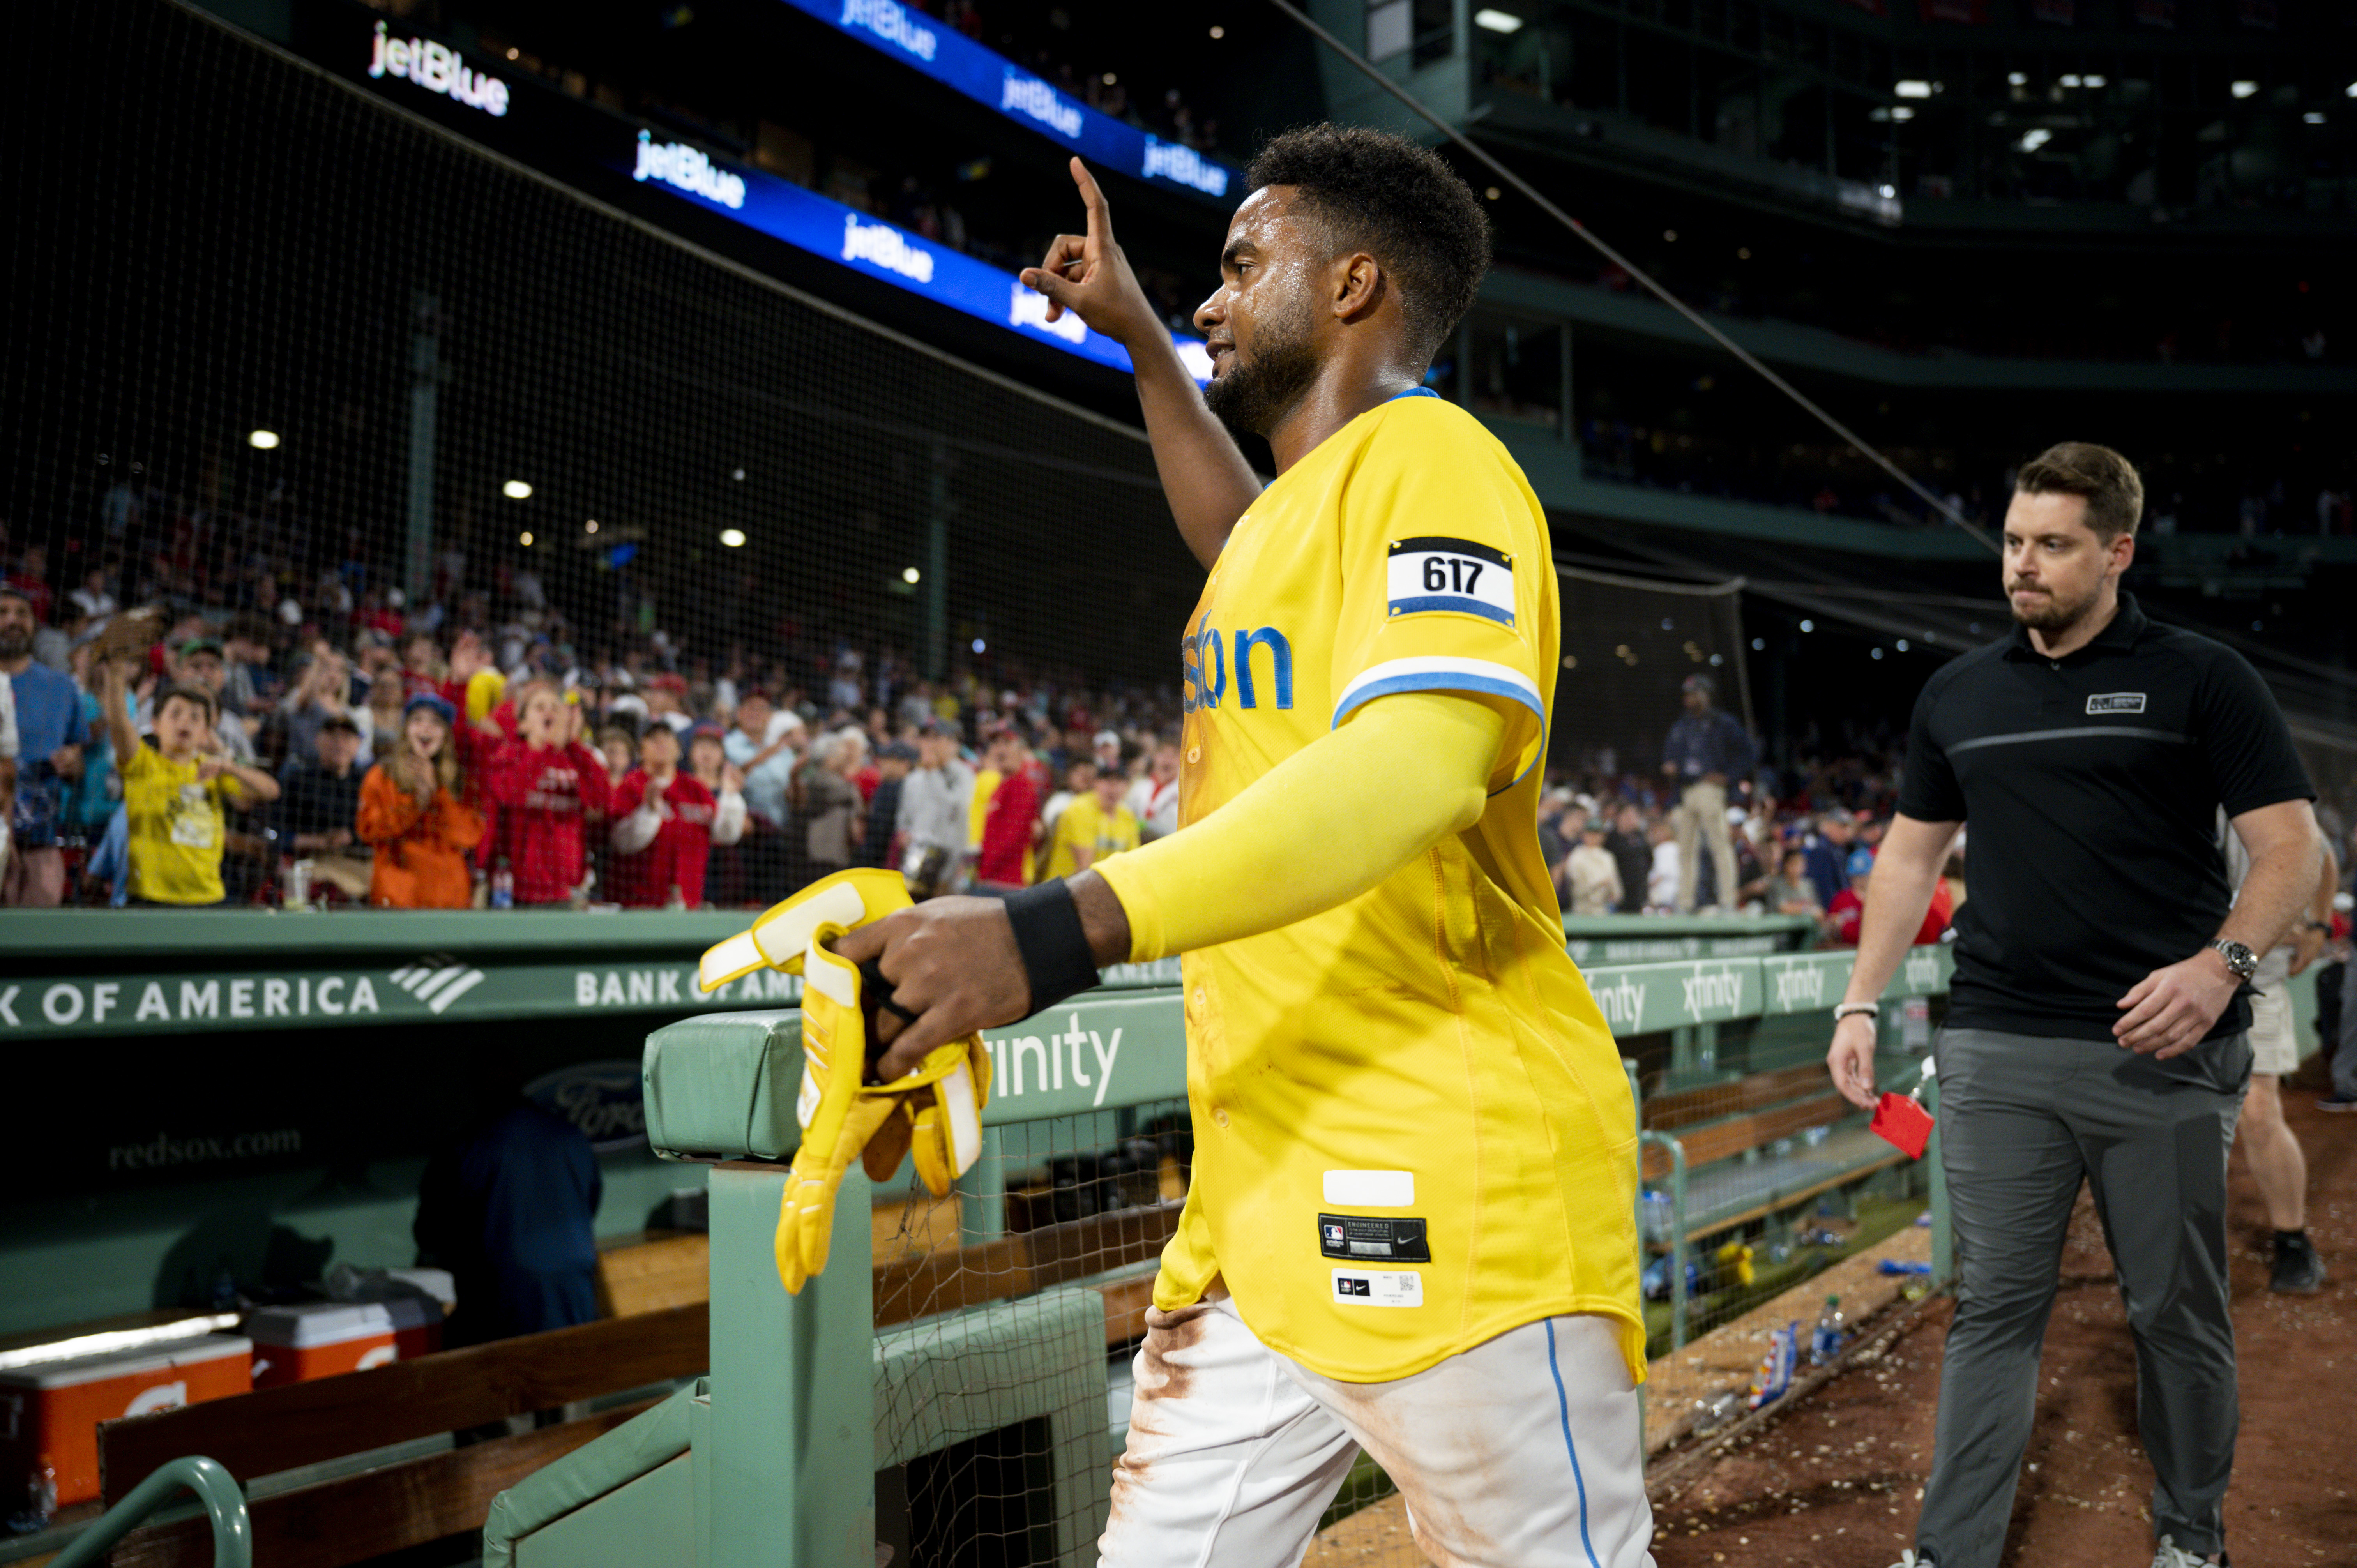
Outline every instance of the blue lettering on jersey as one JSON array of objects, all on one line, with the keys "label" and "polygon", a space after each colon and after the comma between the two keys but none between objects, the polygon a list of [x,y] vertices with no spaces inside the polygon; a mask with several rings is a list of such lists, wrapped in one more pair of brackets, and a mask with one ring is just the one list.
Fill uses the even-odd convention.
[{"label": "blue lettering on jersey", "polygon": [[1252,659],[1254,649],[1265,646],[1270,650],[1275,683],[1275,707],[1282,711],[1293,708],[1293,669],[1289,642],[1280,631],[1269,626],[1254,630],[1235,632],[1232,640],[1236,667],[1236,682],[1240,708],[1250,709],[1257,705]]},{"label": "blue lettering on jersey", "polygon": [[1222,635],[1216,628],[1203,628],[1182,640],[1182,712],[1194,713],[1198,708],[1215,709],[1226,692],[1227,673]]}]

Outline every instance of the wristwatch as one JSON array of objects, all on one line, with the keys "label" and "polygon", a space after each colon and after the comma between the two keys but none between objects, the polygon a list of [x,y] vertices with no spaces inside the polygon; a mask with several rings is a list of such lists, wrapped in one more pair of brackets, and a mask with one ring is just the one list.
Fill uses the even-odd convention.
[{"label": "wristwatch", "polygon": [[2225,939],[2218,939],[2209,944],[2211,949],[2220,953],[2231,972],[2241,981],[2247,982],[2254,977],[2257,965],[2257,957],[2246,944]]}]

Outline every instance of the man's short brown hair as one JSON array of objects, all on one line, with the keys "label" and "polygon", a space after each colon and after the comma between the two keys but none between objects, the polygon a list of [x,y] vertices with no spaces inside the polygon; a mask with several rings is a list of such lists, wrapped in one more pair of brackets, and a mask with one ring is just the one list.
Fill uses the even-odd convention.
[{"label": "man's short brown hair", "polygon": [[2144,499],[2143,486],[2136,469],[2121,453],[2093,443],[2063,442],[2050,447],[2020,467],[2014,488],[2022,494],[2062,493],[2079,497],[2086,502],[2085,522],[2106,545],[2123,533],[2134,534],[2141,519]]}]

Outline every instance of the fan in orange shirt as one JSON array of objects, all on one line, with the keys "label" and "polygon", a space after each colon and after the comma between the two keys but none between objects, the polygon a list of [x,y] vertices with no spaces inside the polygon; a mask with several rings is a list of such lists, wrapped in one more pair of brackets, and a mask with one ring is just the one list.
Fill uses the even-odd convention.
[{"label": "fan in orange shirt", "polygon": [[485,827],[480,814],[464,802],[452,736],[456,709],[439,695],[419,694],[405,705],[401,742],[363,780],[357,822],[358,836],[375,847],[370,900],[376,907],[412,908],[463,908],[471,901],[471,879],[465,854],[481,840]]}]

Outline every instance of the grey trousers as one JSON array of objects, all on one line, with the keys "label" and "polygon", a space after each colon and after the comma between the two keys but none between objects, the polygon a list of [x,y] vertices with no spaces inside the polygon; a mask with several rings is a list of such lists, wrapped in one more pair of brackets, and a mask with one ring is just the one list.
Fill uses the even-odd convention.
[{"label": "grey trousers", "polygon": [[1947,1028],[1937,1040],[1940,1140],[1960,1270],[1958,1305],[1945,1345],[1932,1464],[1917,1530],[1918,1550],[1940,1568],[1997,1568],[2035,1412],[2040,1359],[2069,1219],[2083,1178],[2090,1185],[2118,1275],[2136,1352],[2138,1430],[2157,1477],[2151,1505],[2156,1534],[2199,1556],[2222,1550],[2222,1504],[2231,1470],[2238,1417],[2225,1227],[2227,1159],[2253,1060],[2246,1035],[2229,1036],[2163,1063],[2100,1041]]},{"label": "grey trousers", "polygon": [[2341,1098],[2357,1100],[2357,950],[2345,960],[2338,1036],[2331,1065],[2332,1093]]}]

